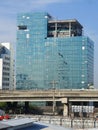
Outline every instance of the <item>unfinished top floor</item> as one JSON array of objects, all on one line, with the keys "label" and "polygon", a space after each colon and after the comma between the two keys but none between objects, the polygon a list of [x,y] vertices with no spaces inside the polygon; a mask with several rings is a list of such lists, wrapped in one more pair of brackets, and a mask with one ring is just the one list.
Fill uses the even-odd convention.
[{"label": "unfinished top floor", "polygon": [[47,33],[48,31],[47,36],[48,37],[69,37],[82,36],[82,31],[83,27],[76,19],[66,20],[54,20],[50,19],[48,22]]},{"label": "unfinished top floor", "polygon": [[[43,28],[40,26],[45,26],[43,30],[41,31],[47,32],[47,37],[61,37],[59,38],[67,37],[71,37],[80,36],[84,35],[82,33],[83,26],[75,19],[62,20],[58,20],[53,17],[49,14],[45,12],[37,12],[33,13],[23,13],[18,15],[18,30],[26,31],[30,29],[28,29],[30,26],[31,31],[37,32],[35,31],[39,31]],[[38,27],[34,28],[36,24],[36,26]]]}]

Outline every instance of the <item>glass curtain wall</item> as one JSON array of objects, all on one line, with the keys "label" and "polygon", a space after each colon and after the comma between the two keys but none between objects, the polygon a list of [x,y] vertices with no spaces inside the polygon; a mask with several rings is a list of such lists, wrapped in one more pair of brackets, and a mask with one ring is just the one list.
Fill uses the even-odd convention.
[{"label": "glass curtain wall", "polygon": [[48,21],[52,18],[46,13],[25,13],[23,14],[19,14],[18,17],[17,24],[18,28],[17,33],[17,37],[16,68],[16,88],[19,89],[50,89],[54,87],[60,89],[74,89],[87,88],[89,84],[93,84],[93,62],[94,43],[87,37],[82,36],[64,37],[61,38],[57,37],[48,37],[47,33]]}]

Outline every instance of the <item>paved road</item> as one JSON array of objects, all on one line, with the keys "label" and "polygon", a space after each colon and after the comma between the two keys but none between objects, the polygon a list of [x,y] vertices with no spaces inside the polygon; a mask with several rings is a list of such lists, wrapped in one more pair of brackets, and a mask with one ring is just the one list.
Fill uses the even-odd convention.
[{"label": "paved road", "polygon": [[[56,125],[50,125],[50,124],[41,123],[41,122],[39,123],[37,122],[33,124],[33,126],[32,127],[26,128],[24,130],[74,130],[70,128],[65,128],[60,126],[56,126]],[[23,130],[23,129],[22,130]]]},{"label": "paved road", "polygon": [[[74,128],[73,129],[71,128],[66,128],[59,126],[47,124],[39,122],[37,122],[33,124],[34,125],[28,128],[24,128],[24,129],[25,130],[98,130],[98,128],[88,128],[82,129],[76,128],[78,129]],[[23,129],[19,129],[22,130],[23,130]]]}]

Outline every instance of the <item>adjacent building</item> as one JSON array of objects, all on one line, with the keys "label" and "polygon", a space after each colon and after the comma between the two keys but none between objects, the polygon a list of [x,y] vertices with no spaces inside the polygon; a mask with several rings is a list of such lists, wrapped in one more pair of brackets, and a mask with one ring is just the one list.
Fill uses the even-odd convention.
[{"label": "adjacent building", "polygon": [[0,89],[3,90],[13,90],[15,86],[14,83],[14,62],[13,57],[14,59],[13,54],[12,52],[13,52],[11,43],[0,43]]},{"label": "adjacent building", "polygon": [[43,12],[36,12],[32,13],[22,13],[18,15],[17,20],[17,35],[16,56],[16,88],[19,89],[50,89],[54,88],[61,89],[76,89],[87,88],[94,83],[94,75],[93,77],[94,69],[93,71],[94,63],[94,44],[92,40],[88,37],[83,35],[83,27],[76,19],[66,20],[57,20],[55,19],[47,13]]}]

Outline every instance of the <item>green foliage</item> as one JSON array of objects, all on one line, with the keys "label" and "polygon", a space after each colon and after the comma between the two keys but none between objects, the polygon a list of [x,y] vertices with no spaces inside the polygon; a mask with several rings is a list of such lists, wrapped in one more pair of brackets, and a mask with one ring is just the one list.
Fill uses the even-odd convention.
[{"label": "green foliage", "polygon": [[5,102],[0,102],[0,109],[6,110],[4,109],[7,107],[7,103]]}]

